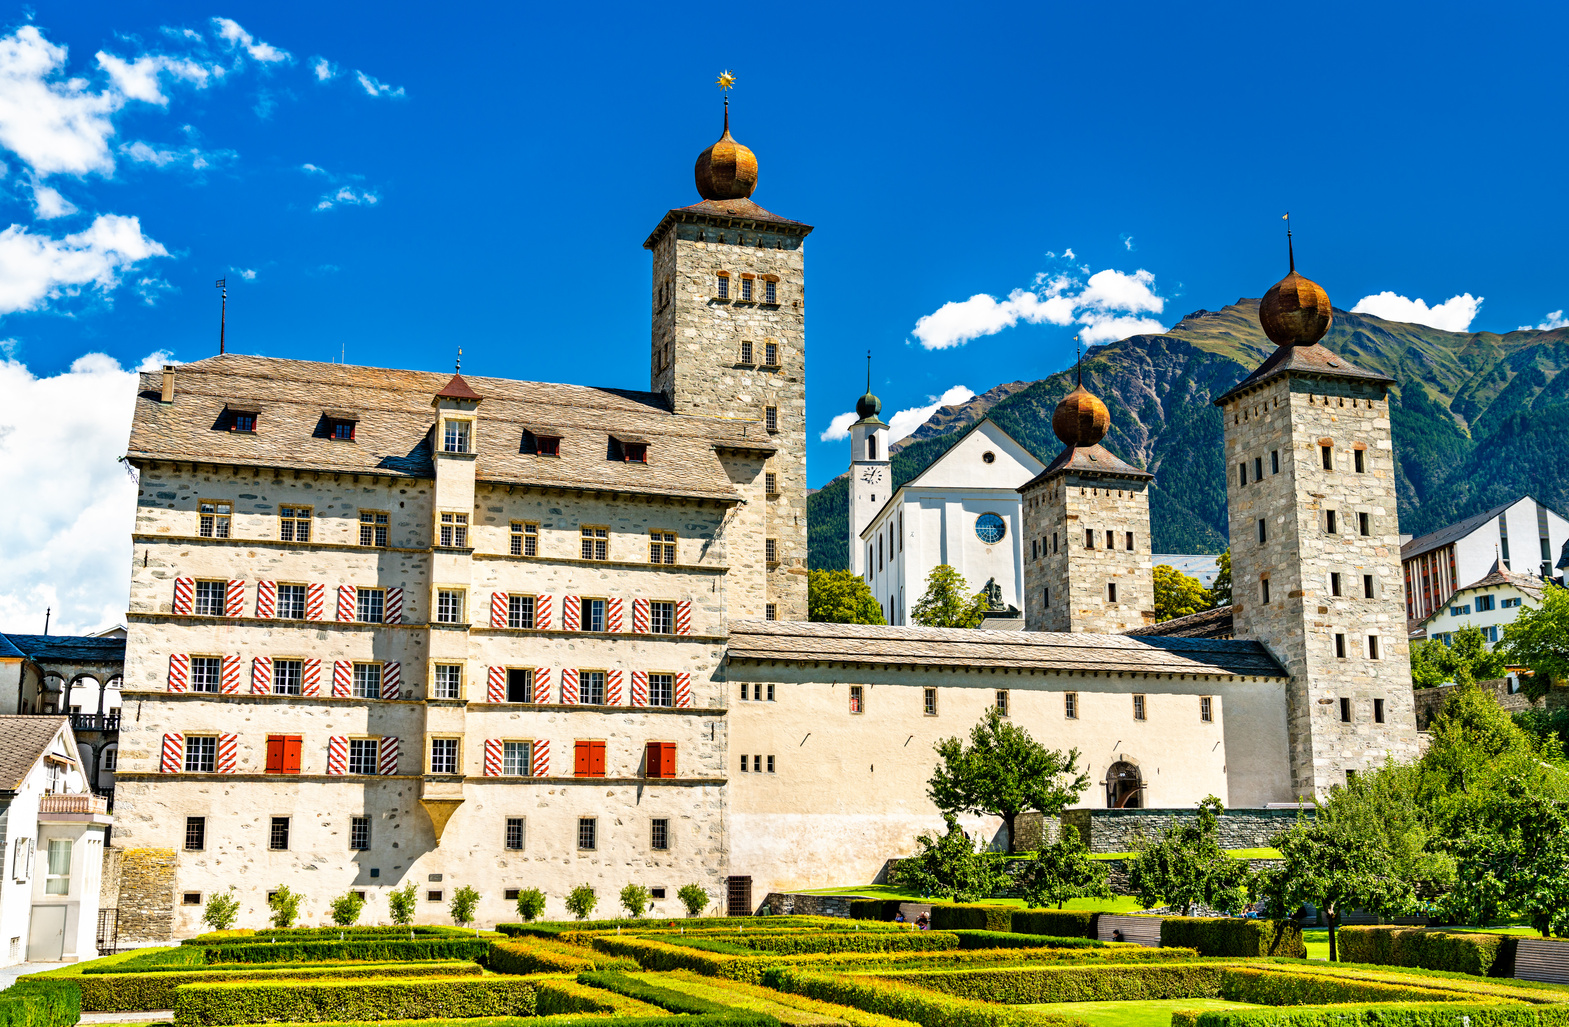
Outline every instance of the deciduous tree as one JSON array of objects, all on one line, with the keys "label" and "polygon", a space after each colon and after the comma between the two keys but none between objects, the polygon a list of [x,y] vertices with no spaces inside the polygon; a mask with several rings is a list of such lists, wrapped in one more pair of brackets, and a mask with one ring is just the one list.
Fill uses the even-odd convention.
[{"label": "deciduous tree", "polygon": [[651,901],[651,895],[648,889],[641,885],[633,883],[625,886],[621,891],[619,896],[621,904],[631,918],[636,919],[641,917],[647,910]]},{"label": "deciduous tree", "polygon": [[1213,604],[1211,596],[1198,579],[1188,576],[1170,565],[1160,564],[1152,569],[1156,620],[1164,621],[1209,609]]},{"label": "deciduous tree", "polygon": [[411,881],[402,888],[391,891],[388,896],[390,917],[393,923],[399,925],[411,924],[416,906],[417,888],[415,883]]},{"label": "deciduous tree", "polygon": [[449,912],[457,926],[466,926],[474,921],[476,908],[481,896],[476,890],[470,886],[465,885],[456,889],[449,905]]},{"label": "deciduous tree", "polygon": [[1533,700],[1545,695],[1551,684],[1569,679],[1569,589],[1549,585],[1544,588],[1540,604],[1534,608],[1521,608],[1515,620],[1505,628],[1503,639],[1498,648],[1509,663],[1529,667],[1534,674],[1523,682],[1524,689]]},{"label": "deciduous tree", "polygon": [[593,911],[597,903],[597,893],[591,885],[583,884],[572,889],[565,902],[567,909],[579,920],[585,920]]},{"label": "deciduous tree", "polygon": [[1569,936],[1569,817],[1561,804],[1526,793],[1521,782],[1513,782],[1513,795],[1494,803],[1485,821],[1466,833],[1457,846],[1456,885],[1449,898],[1448,912],[1462,921],[1485,926],[1522,917],[1544,936]]},{"label": "deciduous tree", "polygon": [[344,927],[351,926],[357,922],[365,904],[365,900],[358,892],[350,891],[332,901],[329,905],[329,913],[335,925]]},{"label": "deciduous tree", "polygon": [[226,891],[213,893],[209,896],[202,915],[202,920],[215,931],[226,931],[232,927],[239,913],[239,904],[232,887]]},{"label": "deciduous tree", "polygon": [[808,620],[816,622],[863,624],[885,624],[885,619],[881,605],[872,593],[864,578],[848,570],[829,571],[813,570],[808,575]]},{"label": "deciduous tree", "polygon": [[1218,558],[1219,571],[1210,588],[1211,601],[1216,608],[1233,604],[1232,591],[1231,553],[1228,547]]},{"label": "deciduous tree", "polygon": [[546,898],[543,892],[538,888],[520,889],[516,902],[516,908],[519,915],[525,922],[530,922],[538,918],[544,911],[546,904]]},{"label": "deciduous tree", "polygon": [[954,902],[968,902],[987,897],[1003,879],[1001,860],[997,855],[980,853],[961,829],[954,814],[945,814],[946,830],[942,835],[923,834],[916,839],[922,852],[899,863],[898,880],[901,885],[918,890],[923,894],[945,897]]},{"label": "deciduous tree", "polygon": [[291,928],[299,913],[302,896],[293,892],[285,885],[281,885],[267,897],[267,902],[271,912],[271,921],[274,927],[282,929]]},{"label": "deciduous tree", "polygon": [[709,896],[703,886],[694,883],[683,886],[677,894],[687,912],[688,917],[695,917],[703,911],[709,904]]},{"label": "deciduous tree", "polygon": [[1160,839],[1142,844],[1128,865],[1128,883],[1134,894],[1148,907],[1163,901],[1189,915],[1197,904],[1226,911],[1237,911],[1246,903],[1252,877],[1247,862],[1229,858],[1219,844],[1218,822],[1225,805],[1211,794],[1200,802],[1196,817],[1173,818]]},{"label": "deciduous tree", "polygon": [[1109,898],[1111,893],[1107,883],[1108,869],[1105,865],[1092,860],[1079,832],[1072,828],[1063,828],[1056,843],[1041,848],[1020,873],[1018,878],[1024,900],[1029,907],[1045,907],[1054,904],[1060,909],[1067,899],[1081,897]]},{"label": "deciduous tree", "polygon": [[928,627],[975,628],[982,623],[988,604],[984,591],[972,594],[964,577],[952,565],[940,564],[932,569],[927,578],[926,590],[912,611],[912,618],[916,624]]}]

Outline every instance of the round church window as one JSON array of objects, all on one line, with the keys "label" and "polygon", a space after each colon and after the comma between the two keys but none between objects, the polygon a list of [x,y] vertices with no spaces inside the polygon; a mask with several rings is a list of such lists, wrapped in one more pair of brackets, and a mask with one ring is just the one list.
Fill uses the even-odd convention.
[{"label": "round church window", "polygon": [[994,545],[1003,539],[1006,529],[1005,523],[1002,518],[993,513],[984,513],[977,518],[975,530],[979,539],[989,545]]}]

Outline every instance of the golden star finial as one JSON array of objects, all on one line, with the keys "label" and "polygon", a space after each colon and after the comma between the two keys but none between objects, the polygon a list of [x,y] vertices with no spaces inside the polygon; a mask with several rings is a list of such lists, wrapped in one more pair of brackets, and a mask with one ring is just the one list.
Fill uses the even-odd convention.
[{"label": "golden star finial", "polygon": [[726,70],[721,72],[715,84],[723,91],[728,92],[735,84],[736,78],[732,72]]}]

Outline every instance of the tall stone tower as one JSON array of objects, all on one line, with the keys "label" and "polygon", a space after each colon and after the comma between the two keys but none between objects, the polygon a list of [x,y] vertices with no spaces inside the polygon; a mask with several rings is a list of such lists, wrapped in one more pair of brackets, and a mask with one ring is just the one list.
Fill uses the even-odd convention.
[{"label": "tall stone tower", "polygon": [[1125,463],[1099,444],[1109,427],[1109,411],[1102,401],[1082,387],[1082,368],[1078,385],[1058,406],[1053,416],[1053,430],[1065,448],[1042,473],[1019,489],[1023,497],[1025,609],[1026,631],[1069,631],[1114,634],[1145,626],[1155,620],[1148,490],[1154,475]]},{"label": "tall stone tower", "polygon": [[870,368],[868,368],[868,391],[856,402],[856,413],[859,419],[850,429],[852,447],[848,502],[848,549],[851,571],[864,576],[869,570],[860,537],[861,533],[894,492],[888,451],[889,426],[880,420],[881,401],[870,392]]},{"label": "tall stone tower", "polygon": [[667,212],[643,246],[653,252],[651,390],[665,394],[675,414],[755,420],[756,455],[765,458],[754,482],[736,484],[748,499],[733,520],[732,538],[756,538],[759,552],[729,552],[732,567],[765,566],[765,593],[759,605],[743,594],[729,605],[733,616],[806,620],[807,520],[806,516],[804,294],[803,244],[813,227],[770,214],[750,199],[759,173],[754,153],[731,138],[727,98],[722,137],[699,155],[694,173],[701,202]]},{"label": "tall stone tower", "polygon": [[1260,305],[1260,324],[1278,348],[1260,367],[1216,401],[1224,417],[1235,634],[1262,641],[1290,673],[1288,709],[1293,784],[1298,796],[1318,795],[1386,758],[1409,759],[1418,755],[1407,648],[1388,391],[1394,379],[1358,368],[1319,344],[1332,322],[1332,309],[1325,290],[1295,272],[1292,253],[1290,274],[1267,292]]}]

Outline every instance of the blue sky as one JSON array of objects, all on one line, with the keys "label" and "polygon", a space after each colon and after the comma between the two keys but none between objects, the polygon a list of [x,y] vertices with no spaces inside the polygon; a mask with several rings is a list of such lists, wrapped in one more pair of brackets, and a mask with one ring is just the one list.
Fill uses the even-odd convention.
[{"label": "blue sky", "polygon": [[[191,361],[216,351],[216,277],[230,281],[229,344],[237,352],[433,369],[450,367],[458,346],[473,373],[646,389],[650,270],[641,242],[666,209],[696,201],[691,162],[719,131],[718,71],[735,71],[734,131],[760,158],[759,204],[817,227],[807,247],[810,481],[818,486],[843,469],[848,447],[831,429],[861,390],[868,347],[886,414],[1061,369],[1072,358],[1074,332],[1103,340],[1262,292],[1283,273],[1280,213],[1292,210],[1302,268],[1346,308],[1368,296],[1367,309],[1448,327],[1504,331],[1545,322],[1569,304],[1562,268],[1565,9],[1558,5],[897,5],[223,4],[70,2],[0,9],[0,207],[0,333],[9,416],[0,412],[0,487],[23,486],[51,473],[56,503],[0,545],[0,572],[20,584],[0,593],[0,627],[16,627],[53,595],[87,628],[124,600],[98,601],[84,540],[129,517],[126,483],[111,458],[123,450],[126,371],[161,353]],[[51,422],[85,400],[103,412],[70,443]],[[91,559],[117,562],[124,528]]]}]

